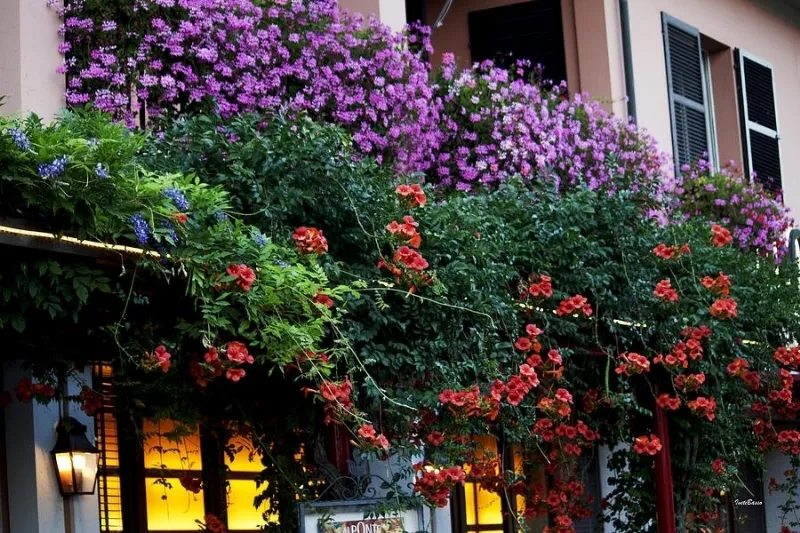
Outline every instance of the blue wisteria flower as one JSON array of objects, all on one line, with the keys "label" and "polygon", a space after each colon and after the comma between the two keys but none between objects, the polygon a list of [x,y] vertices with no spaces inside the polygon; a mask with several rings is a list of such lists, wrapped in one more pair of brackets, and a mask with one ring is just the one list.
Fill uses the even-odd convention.
[{"label": "blue wisteria flower", "polygon": [[256,244],[260,246],[264,246],[266,244],[267,240],[266,236],[264,234],[259,231],[255,231],[252,236],[253,239]]},{"label": "blue wisteria flower", "polygon": [[86,141],[88,147],[93,149],[99,146],[100,143],[98,139],[94,138],[91,138]]},{"label": "blue wisteria flower", "polygon": [[8,132],[13,141],[20,150],[27,151],[31,149],[31,145],[29,140],[25,133],[21,129],[17,128],[11,128]]},{"label": "blue wisteria flower", "polygon": [[174,187],[169,187],[162,191],[162,195],[172,200],[173,202],[180,211],[187,211],[189,208],[189,202],[185,197],[182,191]]},{"label": "blue wisteria flower", "polygon": [[110,172],[108,167],[102,163],[98,162],[95,168],[95,172],[98,178],[105,179],[109,178]]},{"label": "blue wisteria flower", "polygon": [[58,156],[50,163],[43,163],[38,166],[37,171],[40,176],[45,179],[57,177],[63,174],[66,168],[68,160],[67,156]]},{"label": "blue wisteria flower", "polygon": [[214,215],[217,220],[221,222],[227,222],[229,219],[229,215],[223,211],[218,211],[214,213]]},{"label": "blue wisteria flower", "polygon": [[148,242],[151,231],[149,224],[139,212],[130,217],[129,222],[133,232],[137,239],[142,244],[147,244]]}]

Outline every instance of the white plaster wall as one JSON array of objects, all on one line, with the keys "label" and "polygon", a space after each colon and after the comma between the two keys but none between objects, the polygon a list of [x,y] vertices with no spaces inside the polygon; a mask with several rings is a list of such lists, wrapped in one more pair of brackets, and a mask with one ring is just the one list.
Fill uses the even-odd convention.
[{"label": "white plaster wall", "polygon": [[[60,418],[59,404],[40,405],[34,402],[22,403],[15,400],[5,411],[6,421],[6,447],[9,491],[10,527],[12,532],[29,533],[66,533],[64,513],[65,500],[59,493],[55,470],[50,453],[56,438],[55,428]],[[94,495],[77,496],[65,503],[72,506],[72,517],[71,532],[76,533],[100,533],[98,497],[96,491]],[[11,390],[19,380],[30,376],[13,362],[6,362],[3,369],[4,389]],[[86,417],[76,405],[70,407],[70,415],[87,425],[90,440],[94,438],[94,425],[92,420]],[[69,386],[69,394],[75,394],[81,387],[73,381]]]}]

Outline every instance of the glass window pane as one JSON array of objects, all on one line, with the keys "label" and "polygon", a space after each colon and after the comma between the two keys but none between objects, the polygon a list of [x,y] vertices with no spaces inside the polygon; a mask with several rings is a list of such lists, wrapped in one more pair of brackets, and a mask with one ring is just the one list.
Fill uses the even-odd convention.
[{"label": "glass window pane", "polygon": [[233,461],[227,453],[225,453],[225,463],[232,472],[239,472],[260,473],[264,468],[261,462],[261,456],[250,440],[244,437],[238,436],[234,436],[228,442],[228,451],[233,452]]},{"label": "glass window pane", "polygon": [[[257,530],[265,523],[263,513],[270,510],[269,501],[264,501],[258,508],[254,507],[254,499],[266,486],[257,487],[254,480],[229,480],[228,503],[228,526],[230,530]],[[277,514],[269,514],[268,521],[277,523],[278,519]]]},{"label": "glass window pane", "polygon": [[478,517],[478,523],[482,525],[503,525],[502,501],[501,497],[497,494],[483,489],[478,485],[477,499]]},{"label": "glass window pane", "polygon": [[160,483],[154,483],[160,478],[145,478],[146,490],[147,520],[149,531],[198,531],[196,520],[202,520],[205,514],[203,492],[196,494],[189,492],[182,487],[178,478],[166,478],[166,483],[170,484],[171,488]]},{"label": "glass window pane", "polygon": [[188,429],[184,426],[176,425],[173,421],[167,420],[154,421],[147,419],[143,423],[144,443],[144,467],[150,469],[185,470],[201,470],[202,466],[200,450],[200,437],[198,428]]},{"label": "glass window pane", "polygon": [[464,484],[466,515],[466,521],[467,525],[477,525],[477,516],[475,500],[475,484],[468,482]]}]

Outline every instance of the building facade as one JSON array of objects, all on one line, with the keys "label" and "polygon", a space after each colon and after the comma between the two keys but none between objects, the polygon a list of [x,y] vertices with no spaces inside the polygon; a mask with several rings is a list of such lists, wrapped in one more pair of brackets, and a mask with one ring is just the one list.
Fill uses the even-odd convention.
[{"label": "building facade", "polygon": [[[397,31],[417,20],[433,26],[434,65],[443,52],[452,52],[463,67],[485,59],[501,59],[507,53],[544,65],[543,77],[566,81],[570,93],[587,92],[618,116],[629,116],[656,139],[662,149],[672,154],[677,168],[703,157],[718,167],[731,160],[769,187],[783,189],[785,204],[800,214],[800,183],[790,171],[800,166],[800,125],[794,121],[800,109],[800,0],[395,0],[339,0],[343,8],[374,15]],[[62,414],[58,407],[16,403],[6,409],[3,422],[4,460],[0,462],[0,472],[6,483],[0,483],[0,533],[98,533],[119,530],[114,498],[120,482],[110,445],[110,430],[101,417],[88,418],[75,407],[69,414],[87,425],[90,435],[99,437],[106,457],[106,476],[100,480],[99,494],[65,500],[58,493],[50,452],[55,440],[54,426]],[[0,0],[0,94],[8,95],[2,112],[32,111],[47,119],[63,107],[63,82],[56,71],[62,57],[57,53],[59,21],[43,0]],[[453,497],[450,506],[426,518],[436,533],[508,532],[507,503],[469,483]],[[735,531],[779,533],[779,506],[787,495],[768,493],[767,484],[771,477],[780,478],[789,465],[788,458],[774,453],[767,458],[767,472],[751,474],[747,484],[763,505],[744,510],[752,519]],[[609,492],[606,448],[600,448],[587,465],[588,490],[600,499]],[[198,511],[188,499],[185,507],[145,531],[194,531]],[[24,374],[8,362],[3,367],[3,389],[9,390]],[[146,514],[159,505],[159,496],[145,494]],[[203,468],[200,464],[173,464],[175,473]],[[598,524],[588,520],[576,526],[579,531],[597,531]],[[251,474],[246,463],[236,477],[243,480]],[[86,380],[98,378],[87,368]]]}]

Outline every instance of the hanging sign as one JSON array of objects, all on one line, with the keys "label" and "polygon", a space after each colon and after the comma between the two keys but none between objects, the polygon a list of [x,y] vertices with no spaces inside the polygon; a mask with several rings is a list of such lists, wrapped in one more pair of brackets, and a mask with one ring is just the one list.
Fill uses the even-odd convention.
[{"label": "hanging sign", "polygon": [[402,517],[395,517],[391,518],[352,520],[340,522],[321,522],[318,524],[319,528],[319,533],[405,533],[404,525]]},{"label": "hanging sign", "polygon": [[304,503],[299,506],[300,533],[416,533],[426,531],[424,509],[420,507],[379,515],[375,515],[375,506],[381,500],[359,500],[357,501],[341,501]]}]

